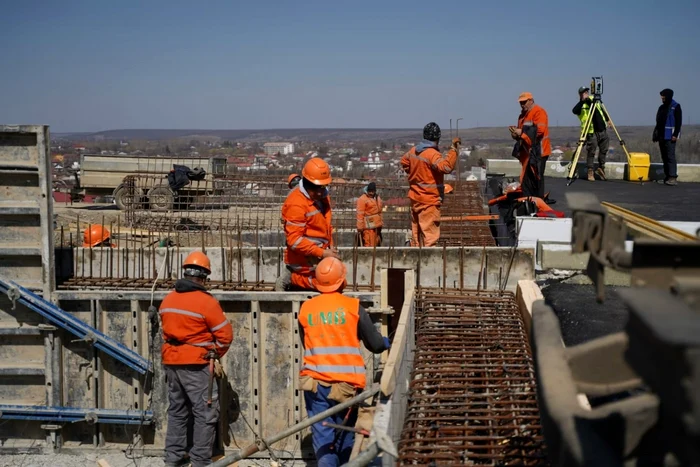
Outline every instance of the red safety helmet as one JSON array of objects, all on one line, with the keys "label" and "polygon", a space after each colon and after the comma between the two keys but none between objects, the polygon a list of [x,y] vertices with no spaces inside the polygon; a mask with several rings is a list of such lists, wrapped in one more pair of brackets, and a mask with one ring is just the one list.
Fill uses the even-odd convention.
[{"label": "red safety helmet", "polygon": [[315,270],[316,286],[317,290],[322,293],[331,293],[336,291],[347,284],[346,279],[346,267],[339,259],[332,257],[327,257],[320,261]]}]

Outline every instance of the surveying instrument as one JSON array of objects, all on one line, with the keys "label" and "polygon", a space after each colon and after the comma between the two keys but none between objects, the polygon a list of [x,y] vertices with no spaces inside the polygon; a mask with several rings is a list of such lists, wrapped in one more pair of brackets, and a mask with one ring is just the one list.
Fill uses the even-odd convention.
[{"label": "surveying instrument", "polygon": [[574,155],[568,168],[567,181],[567,186],[570,186],[576,179],[576,174],[578,161],[589,134],[595,112],[599,112],[602,110],[607,117],[627,158],[628,164],[628,170],[630,170],[630,179],[638,180],[641,184],[643,177],[636,171],[638,170],[632,163],[631,156],[627,149],[625,142],[620,136],[615,126],[611,117],[602,100],[603,88],[603,76],[598,77],[592,77],[590,89],[592,96],[592,102],[590,106],[590,110],[581,132]]}]

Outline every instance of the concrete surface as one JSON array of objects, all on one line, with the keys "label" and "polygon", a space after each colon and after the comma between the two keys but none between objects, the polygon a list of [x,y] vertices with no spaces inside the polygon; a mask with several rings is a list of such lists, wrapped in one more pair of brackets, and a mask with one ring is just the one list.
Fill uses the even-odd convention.
[{"label": "concrete surface", "polygon": [[[41,455],[31,454],[5,455],[0,457],[0,467],[90,467],[97,466],[97,461],[103,459],[107,461],[111,467],[164,467],[164,461],[159,457],[144,457],[137,454],[133,459],[127,458],[125,454],[94,454],[63,454]],[[270,461],[265,459],[241,461],[234,465],[242,467],[265,467],[270,465]],[[282,460],[280,464],[286,467],[308,466],[309,464],[303,461]]]},{"label": "concrete surface", "polygon": [[[520,173],[520,163],[514,159],[487,159],[486,163],[488,173],[505,173],[507,177],[517,177]],[[679,179],[689,182],[700,182],[700,164],[678,164],[677,168]],[[553,161],[548,161],[544,172],[550,177],[561,178],[565,179],[568,175],[567,168],[570,162],[566,161]],[[626,178],[627,166],[627,162],[608,162],[606,166],[607,178],[611,180],[623,180]],[[652,163],[649,169],[649,179],[654,180],[663,179],[664,176],[662,163]],[[586,171],[585,161],[580,160],[577,166],[577,172],[579,177],[584,176]]]},{"label": "concrete surface", "polygon": [[616,292],[620,287],[612,286],[606,286],[606,297],[604,303],[600,304],[595,301],[595,288],[591,285],[581,285],[561,283],[551,283],[541,287],[546,303],[553,308],[559,319],[563,338],[566,346],[576,345],[600,337],[623,330],[628,318],[628,311]]}]

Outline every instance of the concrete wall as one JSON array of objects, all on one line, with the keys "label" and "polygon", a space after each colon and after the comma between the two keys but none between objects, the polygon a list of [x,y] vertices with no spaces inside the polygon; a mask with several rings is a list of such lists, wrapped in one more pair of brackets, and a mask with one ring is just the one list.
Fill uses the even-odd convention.
[{"label": "concrete wall", "polygon": [[[481,266],[483,261],[482,287],[493,288],[508,275],[507,289],[514,291],[518,280],[534,278],[534,247],[514,249],[501,247],[475,248],[463,247],[429,248],[422,249],[405,247],[394,248],[382,247],[375,250],[368,248],[340,248],[340,254],[348,269],[348,284],[380,286],[380,270],[387,267],[410,269],[415,269],[420,285],[426,287],[444,286],[446,280],[448,287],[476,288]],[[132,251],[121,249],[98,248],[90,249],[76,248],[75,253],[75,277],[108,277],[155,278],[158,271],[162,269],[165,273],[160,277],[180,277],[182,260],[195,248],[155,248]],[[262,282],[273,284],[284,266],[283,248],[267,248],[216,248],[206,250],[213,267],[211,280],[224,280],[253,283]]]},{"label": "concrete wall", "polygon": [[[520,163],[514,159],[487,159],[487,169],[489,173],[504,173],[508,177],[519,177],[520,173]],[[678,164],[678,175],[680,180],[686,182],[700,182],[700,164]],[[557,178],[566,178],[568,174],[567,169],[569,161],[549,161],[546,166],[545,175]],[[626,178],[627,162],[609,162],[606,164],[607,178],[615,180],[622,180]],[[649,178],[653,180],[664,179],[663,167],[661,163],[652,163],[649,172]],[[577,168],[578,177],[585,177],[586,169],[585,161],[579,161]]]}]

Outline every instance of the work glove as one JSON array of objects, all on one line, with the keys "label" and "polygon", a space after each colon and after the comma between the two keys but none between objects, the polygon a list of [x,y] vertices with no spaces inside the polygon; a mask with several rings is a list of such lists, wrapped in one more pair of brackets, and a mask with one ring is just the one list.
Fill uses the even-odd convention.
[{"label": "work glove", "polygon": [[453,150],[454,150],[459,153],[459,149],[461,144],[461,138],[457,137],[455,138],[453,138],[451,147],[449,148]]},{"label": "work glove", "polygon": [[655,129],[653,132],[652,138],[652,142],[656,143],[657,141],[658,143],[658,131]]},{"label": "work glove", "polygon": [[223,368],[219,360],[215,360],[214,363],[214,374],[216,378],[221,378],[223,375]]},{"label": "work glove", "polygon": [[386,350],[389,350],[391,346],[391,345],[390,341],[388,337],[384,336],[383,339],[383,340]]}]

